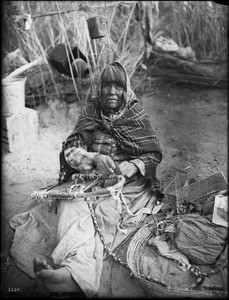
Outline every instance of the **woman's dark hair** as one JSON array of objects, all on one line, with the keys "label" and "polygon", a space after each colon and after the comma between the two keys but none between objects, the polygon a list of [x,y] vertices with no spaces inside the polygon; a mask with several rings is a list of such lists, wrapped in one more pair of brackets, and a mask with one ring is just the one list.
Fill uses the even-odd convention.
[{"label": "woman's dark hair", "polygon": [[124,70],[120,64],[116,62],[112,62],[114,63],[109,64],[104,70],[101,75],[101,88],[106,85],[112,82],[115,83],[123,88],[126,93],[127,89],[127,81],[126,74]]}]

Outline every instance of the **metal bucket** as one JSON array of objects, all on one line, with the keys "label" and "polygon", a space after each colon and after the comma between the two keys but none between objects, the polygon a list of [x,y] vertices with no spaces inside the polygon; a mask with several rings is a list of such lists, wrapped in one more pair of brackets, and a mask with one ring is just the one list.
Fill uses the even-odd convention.
[{"label": "metal bucket", "polygon": [[25,84],[26,78],[13,78],[11,79],[3,79],[2,82],[2,101],[3,99],[2,108],[2,115],[5,116],[9,116],[13,114],[18,114],[24,112],[25,108]]},{"label": "metal bucket", "polygon": [[105,19],[102,17],[94,17],[87,19],[88,28],[91,39],[95,39],[104,37],[106,34],[106,28]]}]

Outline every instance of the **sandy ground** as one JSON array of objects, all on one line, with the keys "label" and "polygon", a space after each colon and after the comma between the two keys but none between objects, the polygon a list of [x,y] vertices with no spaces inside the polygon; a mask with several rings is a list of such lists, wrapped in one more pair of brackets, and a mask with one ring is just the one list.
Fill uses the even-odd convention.
[{"label": "sandy ground", "polygon": [[[228,126],[227,111],[228,91],[208,88],[203,89],[191,87],[175,87],[168,85],[155,85],[149,80],[144,87],[144,94],[140,98],[149,116],[153,127],[156,131],[160,140],[164,154],[163,160],[158,170],[158,175],[164,189],[176,178],[177,187],[182,186],[187,179],[194,178],[198,181],[221,171],[227,177],[227,167],[228,151],[227,146]],[[8,222],[11,217],[18,213],[28,211],[31,205],[31,193],[40,188],[57,182],[59,167],[59,154],[62,142],[72,130],[82,106],[75,103],[67,105],[54,100],[50,106],[43,105],[37,108],[39,119],[39,137],[37,143],[33,145],[25,145],[25,149],[12,153],[3,153],[2,160],[2,180],[1,233],[1,252],[2,256],[1,267],[1,292],[3,297],[7,298],[42,297],[42,295],[35,295],[33,291],[34,281],[16,267],[9,255],[10,245],[12,241],[14,232],[9,228]],[[98,296],[112,298],[140,298],[149,297],[138,281],[130,278],[130,271],[110,258],[105,261],[100,290]]]}]

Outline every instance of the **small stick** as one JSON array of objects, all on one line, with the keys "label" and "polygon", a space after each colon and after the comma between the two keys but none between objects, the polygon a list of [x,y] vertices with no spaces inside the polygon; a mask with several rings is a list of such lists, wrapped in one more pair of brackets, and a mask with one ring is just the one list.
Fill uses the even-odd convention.
[{"label": "small stick", "polygon": [[220,170],[218,166],[217,167],[218,171],[220,172],[224,179],[227,184],[228,182],[225,176],[221,170]]},{"label": "small stick", "polygon": [[[58,12],[58,11],[46,13],[41,14],[37,14],[30,17],[33,19],[36,19],[37,18],[51,16],[59,14],[63,14],[73,12],[77,10],[68,10],[66,11]],[[16,21],[16,22],[20,20],[20,19],[24,20],[22,19],[27,19],[27,15],[14,15],[13,18],[14,16],[14,21]]]},{"label": "small stick", "polygon": [[168,188],[176,179],[175,177],[169,185],[168,185],[164,191],[165,192]]},{"label": "small stick", "polygon": [[97,191],[84,193],[76,192],[61,192],[53,190],[53,191],[46,192],[42,191],[38,191],[31,194],[31,197],[34,198],[46,198],[50,197],[54,198],[58,197],[59,198],[67,198],[71,197],[76,198],[83,198],[87,197],[96,196],[110,195],[110,192],[107,190]]},{"label": "small stick", "polygon": [[177,191],[176,178],[175,179],[175,193],[176,199],[176,203],[177,213],[178,211],[178,202]]}]

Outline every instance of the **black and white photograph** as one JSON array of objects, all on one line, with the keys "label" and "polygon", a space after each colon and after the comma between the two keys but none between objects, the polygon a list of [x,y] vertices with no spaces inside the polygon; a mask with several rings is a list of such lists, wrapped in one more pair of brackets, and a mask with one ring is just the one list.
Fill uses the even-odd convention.
[{"label": "black and white photograph", "polygon": [[140,298],[187,298],[228,299],[228,5],[219,1],[1,1],[1,59],[1,143],[2,147],[1,180],[1,298],[112,298],[116,299]]}]

